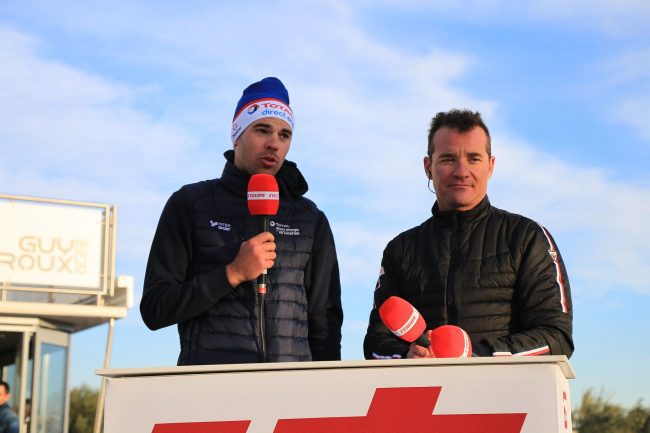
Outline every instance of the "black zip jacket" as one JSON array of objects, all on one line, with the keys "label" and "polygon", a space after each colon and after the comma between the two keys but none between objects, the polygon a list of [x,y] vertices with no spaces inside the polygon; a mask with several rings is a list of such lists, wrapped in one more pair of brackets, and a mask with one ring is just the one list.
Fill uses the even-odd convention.
[{"label": "black zip jacket", "polygon": [[407,355],[409,344],[395,337],[380,320],[378,309],[387,298],[393,295],[403,298],[414,306],[427,322],[427,330],[449,323],[460,326],[471,336],[473,353],[478,356],[560,354],[571,356],[574,349],[572,337],[572,307],[569,282],[564,264],[553,239],[546,229],[530,219],[492,207],[486,196],[473,210],[440,212],[436,203],[432,209],[433,216],[419,226],[402,233],[390,242],[384,250],[381,274],[377,283],[369,325],[364,342],[365,358],[399,358]]},{"label": "black zip jacket", "polygon": [[[261,344],[257,325],[258,313],[256,289],[253,280],[231,288],[224,269],[237,255],[241,243],[259,233],[260,222],[249,214],[247,203],[247,187],[250,176],[233,166],[234,151],[224,153],[227,160],[221,178],[184,186],[170,197],[162,213],[153,241],[146,272],[140,310],[145,324],[153,330],[178,323],[180,342],[179,365],[260,362]],[[270,218],[270,232],[275,236],[277,259],[268,273],[269,282],[265,301],[267,361],[339,360],[340,356],[342,313],[338,264],[333,237],[327,218],[311,201],[303,197],[308,185],[294,163],[286,160],[276,176],[280,190],[280,204],[278,214]]]}]

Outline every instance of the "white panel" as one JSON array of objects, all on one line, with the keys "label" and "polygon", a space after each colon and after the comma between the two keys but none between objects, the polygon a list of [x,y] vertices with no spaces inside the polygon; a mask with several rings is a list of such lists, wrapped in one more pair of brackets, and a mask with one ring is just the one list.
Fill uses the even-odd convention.
[{"label": "white panel", "polygon": [[103,210],[82,207],[47,204],[38,204],[2,200],[0,204],[0,281],[13,285],[41,285],[70,288],[101,289],[104,219]]},{"label": "white panel", "polygon": [[[161,376],[108,378],[106,404],[105,433],[152,433],[156,424],[238,421],[251,420],[246,433],[279,433],[278,421],[311,418],[326,418],[337,421],[339,417],[355,417],[363,425],[355,432],[425,432],[461,431],[541,433],[570,433],[570,422],[567,429],[559,420],[558,408],[562,408],[562,389],[568,390],[568,384],[558,365],[553,363],[539,364],[526,363],[505,365],[485,364],[478,361],[456,365],[414,365],[378,367],[369,363],[367,368],[336,368],[295,370],[220,372]],[[382,409],[379,422],[367,424],[372,401],[378,388],[386,388],[400,398],[392,399],[387,408]],[[509,430],[504,427],[488,428],[494,417],[519,417],[521,429]],[[166,431],[182,432],[191,431],[220,432],[220,427],[216,425],[200,430],[190,430],[186,427]],[[473,417],[473,426],[479,430],[463,428],[463,423]],[[338,428],[331,430],[341,433],[355,430]],[[416,420],[417,429],[406,424]]]}]

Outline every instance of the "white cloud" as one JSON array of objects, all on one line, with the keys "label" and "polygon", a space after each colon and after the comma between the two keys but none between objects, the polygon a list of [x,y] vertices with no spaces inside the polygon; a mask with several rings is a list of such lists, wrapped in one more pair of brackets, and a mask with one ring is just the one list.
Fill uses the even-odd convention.
[{"label": "white cloud", "polygon": [[529,18],[540,17],[555,21],[572,22],[578,27],[594,28],[617,34],[626,34],[648,28],[650,21],[650,5],[647,1],[639,0],[625,0],[612,2],[607,0],[590,1],[586,0],[577,0],[566,2],[559,0],[545,0],[525,4],[531,12]]},{"label": "white cloud", "polygon": [[617,117],[620,122],[631,126],[638,130],[642,137],[650,144],[650,124],[648,120],[650,117],[650,95],[645,95],[637,98],[632,97],[623,99],[617,106],[616,111]]},{"label": "white cloud", "polygon": [[358,1],[370,10],[379,8],[407,10],[411,13],[435,13],[437,17],[449,17],[454,20],[484,24],[506,24],[512,26],[528,26],[532,24],[542,24],[548,26],[570,25],[575,29],[593,30],[614,35],[638,35],[650,26],[650,4],[643,0],[624,0],[620,1],[600,0],[574,0],[570,1],[554,0],[541,0],[529,2],[514,2],[506,0],[450,0],[443,2],[431,2],[420,0],[392,0],[370,1]]},{"label": "white cloud", "polygon": [[142,260],[148,250],[148,245],[160,211],[169,193],[181,185],[181,180],[191,171],[205,177],[214,174],[213,164],[217,153],[202,150],[195,137],[182,126],[156,120],[153,116],[132,107],[138,94],[126,86],[39,56],[39,42],[17,32],[0,29],[0,105],[2,156],[0,160],[0,183],[5,193],[62,198],[116,204],[128,218],[120,219],[119,242],[121,255]]},{"label": "white cloud", "polygon": [[650,144],[650,124],[647,120],[650,116],[650,48],[640,48],[618,53],[613,57],[606,60],[597,65],[600,78],[592,92],[608,92],[611,96],[607,104],[603,109],[604,113],[624,125],[630,126],[637,130],[646,141]]},{"label": "white cloud", "polygon": [[14,158],[29,162],[29,169],[46,175],[63,176],[73,174],[79,177],[101,180],[108,184],[121,184],[126,180],[124,169],[131,170],[128,174],[130,181],[146,182],[147,176],[168,171],[169,161],[188,162],[187,155],[196,151],[196,139],[178,126],[159,122],[150,115],[132,108],[132,100],[136,95],[126,87],[53,61],[40,59],[37,54],[37,45],[19,34],[3,31],[1,37],[0,97],[4,102],[0,106],[0,115],[3,119],[0,134],[2,141],[9,144],[3,151],[5,158]]}]

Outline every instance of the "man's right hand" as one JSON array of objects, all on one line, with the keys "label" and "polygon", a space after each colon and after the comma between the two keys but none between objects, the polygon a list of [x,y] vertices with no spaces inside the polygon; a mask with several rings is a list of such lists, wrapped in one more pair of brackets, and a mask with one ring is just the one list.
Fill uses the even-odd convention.
[{"label": "man's right hand", "polygon": [[[407,356],[408,359],[429,358],[436,358],[435,354],[430,346],[426,348],[415,343],[411,343]],[[431,340],[431,330],[427,330],[425,334]]]},{"label": "man's right hand", "polygon": [[238,253],[234,260],[226,266],[226,275],[231,286],[235,287],[243,282],[256,279],[263,271],[272,267],[276,257],[274,237],[270,232],[263,232],[242,243]]}]

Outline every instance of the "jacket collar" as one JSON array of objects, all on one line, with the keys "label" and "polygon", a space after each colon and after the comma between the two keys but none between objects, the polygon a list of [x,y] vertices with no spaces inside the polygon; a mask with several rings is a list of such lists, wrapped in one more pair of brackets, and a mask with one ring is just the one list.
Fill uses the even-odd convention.
[{"label": "jacket collar", "polygon": [[437,200],[433,205],[432,210],[433,217],[437,224],[440,224],[452,226],[460,224],[469,223],[480,219],[486,215],[491,208],[491,205],[487,194],[479,203],[478,205],[471,209],[466,211],[451,210],[449,211],[440,211]]},{"label": "jacket collar", "polygon": [[[308,190],[308,184],[294,162],[285,160],[281,168],[275,176],[280,190],[280,197],[292,200],[305,194]],[[226,161],[221,177],[222,183],[229,189],[236,194],[246,196],[248,185],[251,175],[237,168],[234,163],[234,150],[230,149],[223,153]]]}]

